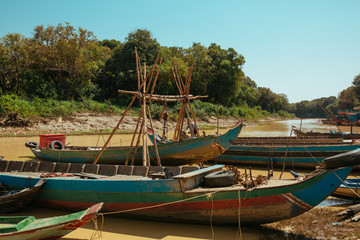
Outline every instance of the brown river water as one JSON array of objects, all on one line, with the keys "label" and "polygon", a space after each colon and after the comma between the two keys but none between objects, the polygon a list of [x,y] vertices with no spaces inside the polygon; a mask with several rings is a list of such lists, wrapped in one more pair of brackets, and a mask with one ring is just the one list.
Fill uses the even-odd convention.
[{"label": "brown river water", "polygon": [[[272,230],[262,227],[251,227],[225,226],[212,226],[210,223],[206,225],[186,224],[159,222],[132,220],[106,216],[103,220],[99,217],[97,219],[97,227],[103,231],[94,231],[95,227],[93,221],[67,235],[63,239],[77,239],[75,240],[92,239],[94,233],[97,234],[101,233],[101,236],[97,235],[95,239],[101,239],[105,240],[115,239],[138,240],[194,240],[217,239],[248,239],[252,240],[265,239],[292,239],[284,232]],[[307,119],[305,120],[296,119],[292,120],[274,121],[267,120],[256,124],[246,124],[239,136],[289,136],[291,131],[292,125],[305,131],[314,131],[327,132],[330,130],[338,130],[335,126],[322,124],[318,119]],[[0,155],[5,156],[5,160],[32,160],[33,156],[30,150],[24,146],[25,142],[30,141],[39,142],[39,137],[0,137]],[[79,135],[75,136],[67,136],[66,140],[66,144],[86,146],[102,146],[108,136],[88,135]],[[29,206],[18,212],[10,215],[32,215],[38,218],[63,215],[69,212],[52,210],[36,207]],[[130,145],[132,134],[115,135],[110,145],[114,146],[119,145]],[[256,175],[258,173],[266,174],[266,169],[254,169]],[[342,127],[341,131],[345,132],[350,131],[350,127]],[[215,130],[207,130],[205,134],[215,134]],[[224,133],[228,129],[221,129],[219,133]],[[279,176],[280,172],[275,172],[275,177]],[[290,174],[285,174],[284,177],[291,177]],[[301,237],[295,239],[307,239]],[[359,129],[354,129],[355,133]]]}]

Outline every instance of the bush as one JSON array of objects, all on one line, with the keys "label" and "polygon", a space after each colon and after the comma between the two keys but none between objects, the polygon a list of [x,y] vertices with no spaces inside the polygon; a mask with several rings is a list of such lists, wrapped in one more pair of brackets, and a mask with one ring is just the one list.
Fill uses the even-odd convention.
[{"label": "bush", "polygon": [[[18,96],[11,94],[0,96],[0,115],[7,115],[13,113],[15,113],[22,117],[50,117],[71,115],[78,112],[91,112],[105,114],[118,114],[122,113],[124,109],[111,103],[111,101],[99,102],[93,100],[73,101],[63,101],[40,98],[34,98],[30,100],[21,99]],[[245,120],[253,120],[273,116],[278,116],[286,118],[295,116],[283,110],[273,114],[261,109],[259,106],[254,107],[250,107],[245,104],[240,106],[226,107],[219,105],[219,118],[225,118],[232,117],[241,118]],[[196,100],[191,103],[191,108],[197,119],[206,120],[211,116],[217,116],[217,105]],[[168,105],[166,109],[170,118],[177,119],[181,106],[181,102],[176,102],[178,103]],[[163,105],[152,103],[154,104],[150,104],[150,111],[153,119],[160,119],[163,109]],[[140,107],[133,106],[127,115],[138,116],[141,109]],[[191,114],[190,108],[189,113]]]}]

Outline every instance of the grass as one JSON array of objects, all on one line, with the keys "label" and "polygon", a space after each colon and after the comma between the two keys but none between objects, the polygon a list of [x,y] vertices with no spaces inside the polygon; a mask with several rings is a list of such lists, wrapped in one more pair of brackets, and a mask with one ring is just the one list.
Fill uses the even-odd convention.
[{"label": "grass", "polygon": [[[63,101],[48,99],[35,98],[30,100],[21,98],[15,95],[2,95],[0,98],[0,117],[3,116],[14,113],[23,118],[33,118],[37,119],[49,117],[70,116],[76,113],[89,112],[99,114],[118,114],[123,113],[126,107],[112,104],[109,102],[97,102],[92,100],[76,101]],[[254,121],[262,118],[277,117],[290,118],[294,116],[284,111],[272,114],[258,107],[250,107],[246,105],[227,107],[219,105],[219,118],[240,118],[249,121]],[[206,120],[210,117],[217,117],[217,105],[196,100],[191,103],[192,110],[197,118],[202,120]],[[152,103],[150,107],[151,114],[153,119],[160,119],[161,113],[163,110],[163,106]],[[169,105],[166,110],[171,118],[176,120],[182,103],[178,103],[170,107]],[[128,113],[130,116],[134,116],[138,115],[140,111],[140,107],[132,107]],[[203,126],[206,128],[211,126]]]}]

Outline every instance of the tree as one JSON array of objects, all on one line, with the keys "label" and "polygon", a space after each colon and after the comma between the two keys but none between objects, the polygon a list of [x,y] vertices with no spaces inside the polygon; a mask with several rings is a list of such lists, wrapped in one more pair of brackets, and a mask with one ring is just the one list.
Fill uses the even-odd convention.
[{"label": "tree", "polygon": [[258,88],[260,96],[258,102],[262,109],[268,111],[272,113],[275,113],[276,111],[276,103],[277,95],[270,90],[269,88],[260,87]]},{"label": "tree", "polygon": [[359,105],[359,101],[358,99],[359,95],[357,95],[357,88],[356,86],[352,86],[340,92],[338,98],[338,104],[339,108],[344,110],[349,109],[354,109],[352,108]]},{"label": "tree", "polygon": [[96,90],[92,80],[105,63],[106,59],[110,56],[109,48],[101,46],[92,32],[85,30],[79,27],[77,30],[68,23],[65,26],[59,24],[56,26],[49,26],[45,28],[44,26],[36,26],[34,30],[34,35],[32,39],[32,50],[31,54],[34,64],[32,69],[44,73],[48,81],[55,81],[62,93],[60,96],[67,99],[77,99],[88,98],[92,96]]},{"label": "tree", "polygon": [[258,100],[260,96],[260,94],[257,88],[257,86],[255,82],[249,77],[246,77],[240,81],[239,93],[238,94],[237,99],[237,103],[241,105],[243,105],[245,104],[251,107],[254,107],[258,105]]},{"label": "tree", "polygon": [[29,71],[29,67],[31,63],[31,59],[29,57],[29,48],[27,39],[23,36],[19,34],[15,33],[16,34],[8,34],[1,39],[0,46],[0,87],[2,90],[2,92],[12,92],[18,94],[21,87],[21,81],[20,79],[21,75]]},{"label": "tree", "polygon": [[360,101],[360,74],[356,76],[355,75],[353,82],[352,82],[354,87],[354,91],[356,95],[357,99],[359,99]]},{"label": "tree", "polygon": [[[137,74],[136,67],[135,48],[136,48],[141,62],[146,64],[150,69],[160,51],[160,45],[155,38],[154,39],[149,31],[138,29],[137,31],[129,34],[123,46],[118,46],[114,48],[112,56],[106,63],[104,74],[102,74],[100,86],[105,88],[104,94],[104,98],[119,98],[118,89],[135,90],[137,89]],[[126,103],[128,99],[128,96],[124,96],[123,98]]]},{"label": "tree", "polygon": [[217,45],[213,43],[209,46],[208,51],[208,55],[211,60],[210,67],[209,80],[207,90],[210,100],[216,103],[220,103],[220,102],[224,105],[229,105],[232,101],[236,99],[238,92],[240,80],[245,77],[242,71],[242,67],[245,62],[244,57],[241,55],[236,53],[234,49],[230,48],[227,50],[222,49]]},{"label": "tree", "polygon": [[99,44],[102,46],[107,47],[112,50],[119,46],[124,45],[121,42],[114,39],[109,40],[105,39],[106,40],[99,41]]},{"label": "tree", "polygon": [[210,57],[207,53],[207,48],[203,46],[199,43],[193,43],[192,47],[186,49],[184,58],[188,66],[193,66],[193,72],[191,78],[191,85],[190,92],[195,95],[207,95],[207,89],[210,78],[212,66],[211,68],[211,61],[212,61]]}]

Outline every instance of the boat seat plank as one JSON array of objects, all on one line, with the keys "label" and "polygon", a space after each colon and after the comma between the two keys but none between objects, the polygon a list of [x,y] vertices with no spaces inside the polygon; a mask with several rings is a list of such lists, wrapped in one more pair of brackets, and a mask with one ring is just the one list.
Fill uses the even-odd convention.
[{"label": "boat seat plank", "polygon": [[0,161],[0,172],[5,172],[7,168],[9,162],[7,161]]},{"label": "boat seat plank", "polygon": [[71,163],[70,167],[68,172],[71,173],[82,173],[84,168],[84,164],[76,163]]},{"label": "boat seat plank", "polygon": [[85,173],[98,174],[99,169],[99,165],[90,164],[86,164],[84,168],[84,171],[83,172]]},{"label": "boat seat plank", "polygon": [[183,167],[173,166],[167,166],[166,168],[171,172],[173,176],[179,175],[181,172],[181,168]]},{"label": "boat seat plank", "polygon": [[134,166],[132,166],[120,165],[119,167],[118,165],[118,170],[117,174],[126,175],[131,176],[133,172],[134,168]]},{"label": "boat seat plank", "polygon": [[147,177],[148,175],[149,177],[153,175],[151,174],[159,173],[163,173],[164,171],[164,167],[158,166],[150,166],[149,169]]},{"label": "boat seat plank", "polygon": [[40,172],[54,172],[55,167],[55,163],[51,162],[40,162],[40,164],[38,170]]},{"label": "boat seat plank", "polygon": [[200,169],[200,167],[196,166],[183,166],[181,170],[181,174],[183,174],[195,171]]},{"label": "boat seat plank", "polygon": [[100,165],[99,168],[98,174],[101,175],[112,176],[116,174],[118,170],[118,166],[116,165]]},{"label": "boat seat plank", "polygon": [[55,167],[54,172],[58,172],[67,173],[69,169],[70,165],[69,163],[64,163],[58,162]]},{"label": "boat seat plank", "polygon": [[211,172],[215,170],[220,170],[225,166],[223,165],[215,165],[213,166],[209,166],[211,167],[201,169],[191,172],[175,176],[174,177],[174,178],[179,179],[183,179],[208,173],[209,172]]},{"label": "boat seat plank", "polygon": [[9,163],[8,167],[6,171],[8,172],[17,171],[22,171],[24,163],[24,161],[9,161]]},{"label": "boat seat plank", "polygon": [[148,176],[149,167],[145,166],[134,166],[134,170],[132,175],[139,176]]},{"label": "boat seat plank", "polygon": [[[26,161],[25,163],[22,171],[25,172],[36,172],[38,170],[40,163],[41,162]],[[1,168],[0,171],[2,171]]]}]

